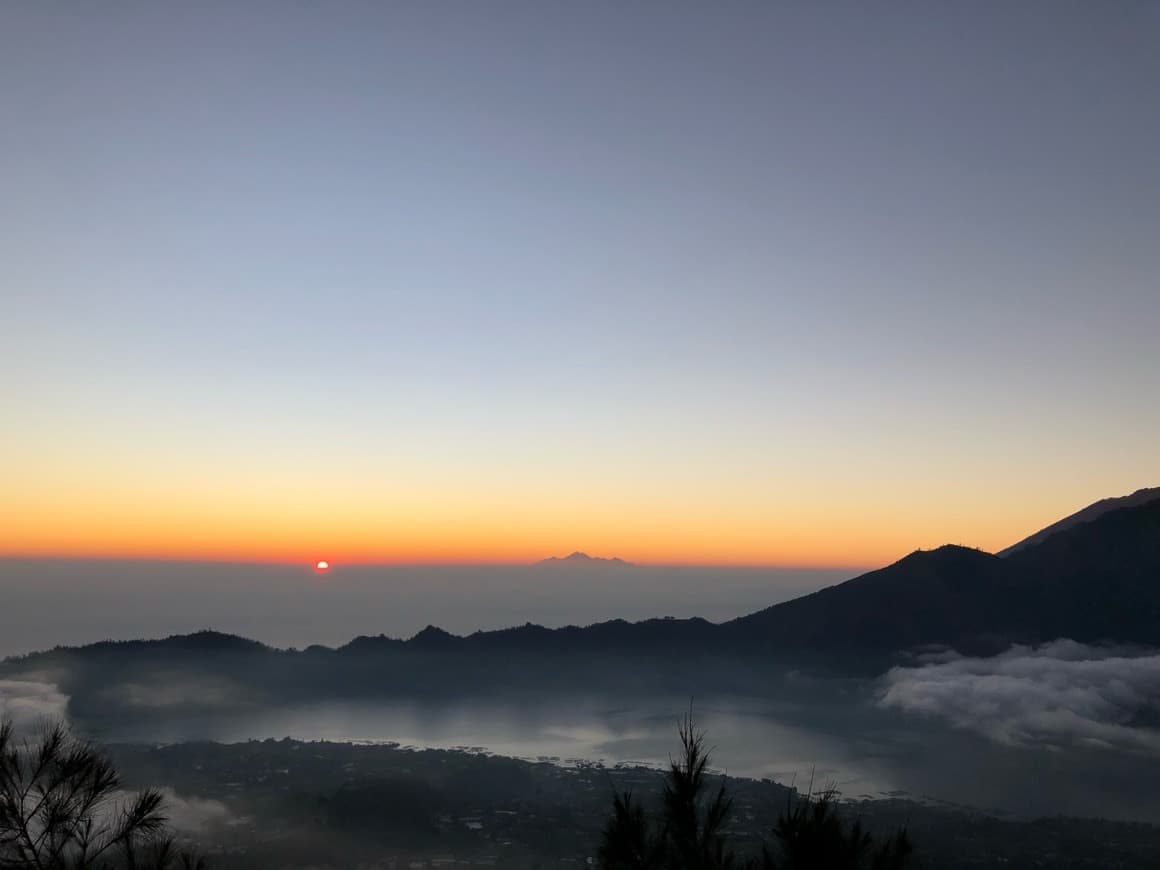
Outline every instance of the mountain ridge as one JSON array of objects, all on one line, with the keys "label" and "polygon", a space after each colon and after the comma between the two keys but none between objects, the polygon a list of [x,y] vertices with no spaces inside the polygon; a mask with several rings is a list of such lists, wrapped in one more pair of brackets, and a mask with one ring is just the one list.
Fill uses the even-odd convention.
[{"label": "mountain ridge", "polygon": [[1001,557],[1006,557],[1027,547],[1041,543],[1052,535],[1080,524],[1093,521],[1109,511],[1127,507],[1136,507],[1160,498],[1160,487],[1140,488],[1129,495],[1101,499],[1051,524],[995,554]]}]

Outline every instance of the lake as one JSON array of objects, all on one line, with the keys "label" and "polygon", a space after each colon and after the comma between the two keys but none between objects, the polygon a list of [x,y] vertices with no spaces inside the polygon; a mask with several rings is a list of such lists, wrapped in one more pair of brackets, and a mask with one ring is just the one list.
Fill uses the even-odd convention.
[{"label": "lake", "polygon": [[[804,699],[772,700],[713,698],[695,701],[696,722],[706,730],[715,768],[732,774],[806,785],[836,783],[847,798],[903,796],[918,800],[962,804],[1022,816],[1057,815],[1094,816],[1160,822],[1160,795],[1153,789],[1160,767],[1157,756],[1081,747],[1061,751],[1034,746],[1003,746],[976,734],[875,706],[871,684],[856,688],[844,683]],[[232,742],[263,738],[394,743],[413,747],[464,748],[523,758],[664,764],[677,744],[676,724],[689,705],[689,698],[602,699],[587,697],[539,705],[417,703],[413,702],[331,702],[234,714],[148,720],[103,731],[101,739],[131,742],[175,742],[198,739]]]}]

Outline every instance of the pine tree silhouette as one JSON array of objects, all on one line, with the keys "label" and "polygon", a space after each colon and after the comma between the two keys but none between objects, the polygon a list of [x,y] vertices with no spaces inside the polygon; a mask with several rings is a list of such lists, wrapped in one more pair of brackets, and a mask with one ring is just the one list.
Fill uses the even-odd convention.
[{"label": "pine tree silhouette", "polygon": [[153,788],[125,797],[120,776],[106,756],[89,743],[74,738],[61,723],[48,727],[36,741],[18,740],[12,721],[0,721],[0,870],[202,870],[204,862],[178,850],[167,828],[163,796]]},{"label": "pine tree silhouette", "polygon": [[872,837],[857,820],[848,826],[835,810],[839,795],[833,787],[814,795],[811,788],[804,796],[791,795],[773,831],[780,850],[777,857],[765,848],[760,864],[763,870],[903,870],[913,849],[906,831],[902,830],[876,848]]},{"label": "pine tree silhouette", "polygon": [[672,760],[665,777],[660,811],[654,820],[629,792],[613,794],[613,811],[604,828],[597,861],[601,870],[808,870],[903,870],[913,849],[904,829],[879,846],[858,820],[848,824],[837,812],[838,793],[832,787],[817,794],[792,795],[772,830],[776,850],[764,849],[760,857],[742,860],[727,841],[724,830],[733,806],[723,779],[713,792],[707,771],[711,753],[705,748],[704,733],[696,729],[690,712],[678,726],[681,752]]}]

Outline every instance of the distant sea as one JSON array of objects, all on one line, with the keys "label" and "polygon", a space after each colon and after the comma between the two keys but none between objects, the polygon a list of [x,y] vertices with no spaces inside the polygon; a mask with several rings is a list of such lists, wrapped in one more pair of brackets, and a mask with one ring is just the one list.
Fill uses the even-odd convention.
[{"label": "distant sea", "polygon": [[585,625],[602,620],[700,616],[713,621],[730,619],[856,576],[857,569],[792,569],[578,566],[336,566],[321,576],[309,566],[190,562],[0,559],[0,656],[109,639],[151,638],[206,629],[234,633],[280,647],[303,647],[315,643],[338,646],[359,635],[411,636],[429,624],[461,634],[534,622],[546,626]]}]

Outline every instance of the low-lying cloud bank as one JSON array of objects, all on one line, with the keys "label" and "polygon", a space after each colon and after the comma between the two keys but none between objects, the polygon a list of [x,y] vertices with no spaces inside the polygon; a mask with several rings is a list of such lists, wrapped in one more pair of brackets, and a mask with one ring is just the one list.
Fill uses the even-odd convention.
[{"label": "low-lying cloud bank", "polygon": [[[167,786],[159,789],[164,801],[163,813],[166,817],[168,825],[175,831],[194,834],[202,832],[211,827],[232,822],[236,819],[225,804],[220,801],[192,796],[184,796]],[[120,792],[112,803],[130,803],[137,795],[133,792]]]},{"label": "low-lying cloud bank", "polygon": [[1088,746],[1160,754],[1160,656],[1160,652],[1089,646],[1068,640],[1058,640],[1038,647],[1016,646],[997,656],[973,659],[953,653],[931,654],[912,667],[894,667],[885,676],[877,700],[878,706],[944,719],[959,728],[972,730],[1002,744],[1014,746],[1034,745],[1057,749],[1072,746]]},{"label": "low-lying cloud bank", "polygon": [[52,683],[32,680],[0,679],[0,718],[7,718],[12,720],[19,730],[37,726],[46,721],[65,718],[69,698]]}]

